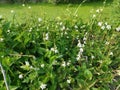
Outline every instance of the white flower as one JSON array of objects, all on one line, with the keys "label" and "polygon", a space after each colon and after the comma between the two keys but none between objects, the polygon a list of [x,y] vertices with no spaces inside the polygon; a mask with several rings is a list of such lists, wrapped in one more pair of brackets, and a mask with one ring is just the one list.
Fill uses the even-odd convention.
[{"label": "white flower", "polygon": [[98,22],[98,26],[100,26],[101,27],[103,23],[104,22]]},{"label": "white flower", "polygon": [[80,48],[80,53],[84,52],[83,51],[83,48]]},{"label": "white flower", "polygon": [[43,40],[49,40],[49,34],[47,33],[45,34],[43,34]]},{"label": "white flower", "polygon": [[28,9],[31,9],[31,6],[29,6]]},{"label": "white flower", "polygon": [[120,70],[116,70],[118,76],[120,76]]},{"label": "white flower", "polygon": [[22,79],[23,77],[23,75],[21,73],[19,76],[19,79]]},{"label": "white flower", "polygon": [[94,59],[96,57],[92,55],[91,58]]},{"label": "white flower", "polygon": [[85,37],[82,39],[85,41],[88,39]]},{"label": "white flower", "polygon": [[11,10],[11,13],[14,13],[14,10]]},{"label": "white flower", "polygon": [[0,15],[0,20],[2,17],[2,15]]},{"label": "white flower", "polygon": [[38,18],[38,22],[41,22],[42,20],[42,18]]},{"label": "white flower", "polygon": [[56,59],[55,62],[54,60],[52,64],[54,65],[58,64],[57,63]]},{"label": "white flower", "polygon": [[29,32],[33,31],[31,30],[30,28]]},{"label": "white flower", "polygon": [[65,30],[65,26],[64,25],[61,29],[62,31]]},{"label": "white flower", "polygon": [[78,42],[77,47],[82,47],[82,45],[79,39]]},{"label": "white flower", "polygon": [[30,65],[28,61],[25,61],[26,66],[29,66]]},{"label": "white flower", "polygon": [[79,27],[76,25],[73,27],[76,29]]},{"label": "white flower", "polygon": [[30,69],[33,69],[33,66],[30,66]]},{"label": "white flower", "polygon": [[109,31],[111,29],[111,25],[107,25],[106,27]]},{"label": "white flower", "polygon": [[110,52],[109,55],[112,56],[113,56],[113,52]]},{"label": "white flower", "polygon": [[2,38],[0,38],[0,42],[3,42],[4,39]]},{"label": "white flower", "polygon": [[81,53],[79,52],[76,59],[77,61],[81,59]]},{"label": "white flower", "polygon": [[96,16],[94,13],[92,17],[95,18]]},{"label": "white flower", "polygon": [[2,58],[4,58],[3,54],[1,57]]},{"label": "white flower", "polygon": [[66,67],[66,62],[64,60],[61,65],[61,66]]},{"label": "white flower", "polygon": [[105,26],[102,26],[101,29],[104,30],[105,28]]},{"label": "white flower", "polygon": [[105,45],[109,45],[111,43],[107,42],[106,41]]},{"label": "white flower", "polygon": [[8,33],[10,33],[10,30],[7,30]]},{"label": "white flower", "polygon": [[101,11],[98,9],[95,11],[98,13]]},{"label": "white flower", "polygon": [[108,25],[107,21],[106,23],[105,21],[105,25]]},{"label": "white flower", "polygon": [[40,86],[41,89],[44,90],[46,88],[47,84],[43,84],[43,82]]},{"label": "white flower", "polygon": [[25,5],[26,4],[22,4],[23,8]]},{"label": "white flower", "polygon": [[71,61],[67,62],[67,66],[68,66],[72,63],[70,62]]},{"label": "white flower", "polygon": [[60,26],[64,23],[60,22]]},{"label": "white flower", "polygon": [[41,66],[43,69],[45,65],[43,64],[41,64]]},{"label": "white flower", "polygon": [[119,33],[120,29],[120,26],[116,28],[116,32],[117,30]]},{"label": "white flower", "polygon": [[68,34],[65,30],[65,35],[67,35]]},{"label": "white flower", "polygon": [[56,45],[54,47],[50,49],[52,51],[56,53],[58,53],[58,51]]},{"label": "white flower", "polygon": [[68,78],[67,83],[69,83],[70,85],[71,81],[70,78],[69,80]]}]

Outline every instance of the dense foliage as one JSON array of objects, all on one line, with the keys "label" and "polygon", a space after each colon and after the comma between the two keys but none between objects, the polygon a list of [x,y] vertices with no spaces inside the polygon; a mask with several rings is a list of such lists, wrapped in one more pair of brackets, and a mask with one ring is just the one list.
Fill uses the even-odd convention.
[{"label": "dense foliage", "polygon": [[[119,30],[120,32],[120,26],[114,27],[110,23],[103,20],[95,19],[100,16],[100,12],[102,9],[97,10],[98,16],[96,17],[92,17],[90,21],[85,23],[79,18],[75,16],[72,16],[65,19],[59,17],[54,20],[43,19],[41,18],[32,17],[27,20],[24,20],[24,22],[16,22],[13,18],[13,21],[8,21],[2,18],[0,20],[0,61],[2,65],[6,72],[7,80],[9,84],[11,89],[18,90],[37,90],[41,89],[54,90],[65,90],[69,89],[80,90],[110,90],[111,86],[114,82],[114,78],[119,75],[120,71],[118,69],[120,68],[119,65],[120,60],[119,51],[120,48],[119,43],[120,36]],[[5,90],[5,86],[4,81],[2,77],[2,73],[0,73],[0,89]],[[119,84],[116,83],[115,87]]]},{"label": "dense foliage", "polygon": [[[5,81],[6,80],[2,77],[6,75],[6,79],[10,90],[44,90],[42,89],[49,90],[111,90],[119,90],[120,76],[120,22],[116,20],[120,17],[111,18],[115,22],[101,18],[102,14],[103,8],[95,10],[96,13],[91,16],[89,20],[85,22],[76,15],[71,15],[63,17],[58,17],[54,19],[39,18],[34,15],[30,17],[24,19],[18,23],[13,12],[13,20],[9,21],[6,18],[0,17],[0,90],[6,90]],[[3,74],[5,70],[5,75]],[[118,8],[120,7],[115,7]]]}]

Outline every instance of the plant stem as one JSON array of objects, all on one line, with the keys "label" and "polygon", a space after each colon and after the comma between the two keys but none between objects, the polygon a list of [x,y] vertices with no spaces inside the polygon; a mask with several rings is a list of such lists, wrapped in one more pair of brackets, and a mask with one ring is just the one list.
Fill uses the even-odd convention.
[{"label": "plant stem", "polygon": [[7,90],[10,90],[8,85],[5,73],[5,71],[2,66],[1,61],[0,64],[1,71],[3,75],[4,80],[6,87]]}]

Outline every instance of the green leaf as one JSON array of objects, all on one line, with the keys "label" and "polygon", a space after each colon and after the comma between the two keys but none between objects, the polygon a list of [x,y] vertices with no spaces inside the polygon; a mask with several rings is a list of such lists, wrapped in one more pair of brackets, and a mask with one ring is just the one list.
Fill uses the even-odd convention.
[{"label": "green leaf", "polygon": [[19,87],[16,86],[10,86],[10,90],[15,90]]},{"label": "green leaf", "polygon": [[87,79],[91,80],[93,76],[90,70],[89,71],[88,69],[84,71],[84,77]]}]

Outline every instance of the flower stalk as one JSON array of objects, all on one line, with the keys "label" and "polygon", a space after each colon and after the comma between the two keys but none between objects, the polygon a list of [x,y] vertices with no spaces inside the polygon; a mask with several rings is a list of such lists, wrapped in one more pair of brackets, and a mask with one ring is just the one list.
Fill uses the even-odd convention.
[{"label": "flower stalk", "polygon": [[5,71],[2,66],[1,62],[0,61],[0,66],[1,70],[4,80],[6,87],[7,90],[11,90],[9,88],[9,86],[7,82]]}]

